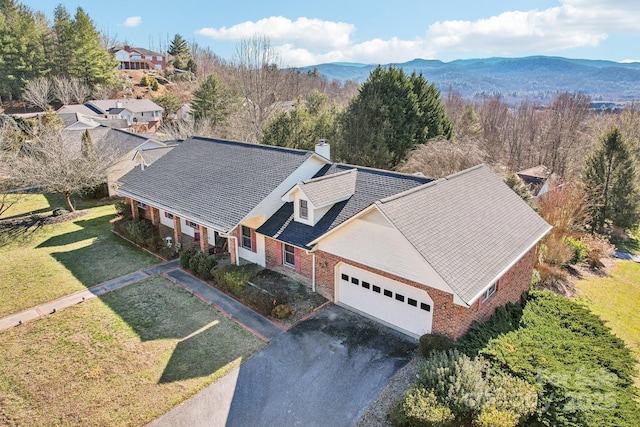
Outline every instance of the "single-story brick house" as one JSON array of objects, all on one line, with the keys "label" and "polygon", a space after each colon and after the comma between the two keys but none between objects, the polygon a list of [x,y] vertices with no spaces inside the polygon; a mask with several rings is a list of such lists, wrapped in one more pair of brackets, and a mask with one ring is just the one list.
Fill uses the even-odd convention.
[{"label": "single-story brick house", "polygon": [[334,302],[416,337],[425,333],[440,333],[458,339],[474,321],[484,321],[499,306],[509,301],[517,301],[530,284],[537,242],[552,228],[485,166],[480,165],[439,180],[393,172],[330,162],[328,144],[319,143],[315,152],[197,137],[185,141],[142,171],[126,177],[117,193],[129,199],[134,215],[149,218],[160,232],[182,246],[197,245],[206,253],[214,246],[226,242],[233,263],[252,262],[301,278],[314,290]]}]

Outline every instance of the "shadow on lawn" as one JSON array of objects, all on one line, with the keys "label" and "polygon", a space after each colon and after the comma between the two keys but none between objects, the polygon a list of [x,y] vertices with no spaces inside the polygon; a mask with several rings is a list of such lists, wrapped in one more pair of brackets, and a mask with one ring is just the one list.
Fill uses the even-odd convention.
[{"label": "shadow on lawn", "polygon": [[77,243],[85,240],[99,237],[108,233],[110,234],[110,226],[109,221],[106,217],[110,218],[114,216],[113,214],[108,214],[102,216],[86,220],[79,220],[73,221],[73,224],[80,227],[82,229],[63,234],[54,236],[41,243],[37,248],[54,247]]},{"label": "shadow on lawn", "polygon": [[239,357],[239,352],[229,343],[234,342],[234,336],[230,336],[228,327],[221,327],[222,316],[198,298],[162,278],[153,278],[105,295],[101,298],[139,337],[143,341],[164,340],[168,339],[179,340],[158,382],[167,383],[208,376],[219,370]]}]

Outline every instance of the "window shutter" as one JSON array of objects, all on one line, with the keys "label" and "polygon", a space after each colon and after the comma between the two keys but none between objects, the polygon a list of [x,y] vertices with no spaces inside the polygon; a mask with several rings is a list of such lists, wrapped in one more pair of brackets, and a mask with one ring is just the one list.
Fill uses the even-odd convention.
[{"label": "window shutter", "polygon": [[256,233],[254,229],[251,229],[251,248],[252,252],[256,253],[257,252],[256,239]]},{"label": "window shutter", "polygon": [[483,296],[481,295],[478,300],[478,310],[481,309],[482,305],[482,300]]},{"label": "window shutter", "polygon": [[276,262],[279,266],[280,265],[283,263],[283,250],[282,243],[278,241],[276,241]]},{"label": "window shutter", "polygon": [[295,270],[299,272],[301,271],[300,254],[300,249],[296,247],[294,249],[294,256],[295,266]]},{"label": "window shutter", "polygon": [[502,278],[500,278],[496,283],[496,292],[501,289],[502,282]]}]

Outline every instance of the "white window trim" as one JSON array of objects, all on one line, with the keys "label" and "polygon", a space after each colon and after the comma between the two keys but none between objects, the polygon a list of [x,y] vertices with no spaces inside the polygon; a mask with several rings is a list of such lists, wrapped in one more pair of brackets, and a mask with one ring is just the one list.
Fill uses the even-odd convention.
[{"label": "white window trim", "polygon": [[143,209],[143,210],[147,210],[147,205],[145,203],[141,202],[137,202],[137,207]]},{"label": "white window trim", "polygon": [[199,228],[198,224],[194,222],[189,220],[185,220],[186,225],[192,228],[198,230],[196,229],[200,229]]},{"label": "white window trim", "polygon": [[[299,215],[301,219],[308,220],[309,218],[309,204],[307,200],[305,199],[300,198],[299,201]],[[304,209],[306,213],[307,214],[303,215],[303,203],[304,205]]]},{"label": "white window trim", "polygon": [[[287,267],[296,269],[295,268],[295,248],[293,245],[289,245],[284,243],[282,245],[282,252],[283,250],[282,257],[282,264]],[[294,260],[292,264],[288,263],[286,259],[287,252],[293,255]],[[286,249],[288,245],[290,247],[294,250],[292,252],[288,252]]]},{"label": "white window trim", "polygon": [[[247,226],[243,225],[241,225],[241,247],[248,250],[253,251],[251,235],[251,228]],[[249,234],[247,235],[243,234],[245,229],[249,230]],[[245,238],[248,238],[248,245],[245,245]]]},{"label": "white window trim", "polygon": [[497,282],[494,282],[482,295],[482,303],[486,302],[490,298],[497,293]]}]

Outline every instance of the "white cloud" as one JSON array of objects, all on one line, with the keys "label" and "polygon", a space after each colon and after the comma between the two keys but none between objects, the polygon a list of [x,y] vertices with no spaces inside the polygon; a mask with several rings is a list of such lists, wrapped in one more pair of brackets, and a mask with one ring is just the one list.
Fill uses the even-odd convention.
[{"label": "white cloud", "polygon": [[142,22],[142,17],[140,16],[133,16],[127,18],[122,25],[126,27],[135,27],[139,26]]},{"label": "white cloud", "polygon": [[204,35],[217,40],[240,40],[252,37],[257,34],[269,37],[270,41],[275,43],[282,42],[290,42],[301,45],[310,49],[339,49],[348,46],[350,35],[356,29],[353,25],[340,22],[326,21],[301,17],[293,21],[287,18],[276,16],[262,19],[256,22],[248,21],[230,27],[214,28],[204,28],[197,30],[196,34]]},{"label": "white cloud", "polygon": [[376,63],[402,62],[417,58],[432,58],[446,52],[450,57],[452,52],[483,52],[488,55],[517,55],[537,53],[542,54],[583,47],[597,47],[613,33],[619,32],[640,35],[640,26],[636,24],[640,12],[640,3],[636,0],[559,0],[558,5],[543,10],[511,11],[473,21],[465,20],[453,20],[437,22],[429,26],[425,33],[409,41],[393,37],[386,39],[377,38],[356,43],[352,38],[356,29],[353,24],[302,17],[293,20],[280,16],[269,17],[254,22],[248,21],[228,27],[198,29],[196,33],[218,40],[237,41],[257,35],[267,36],[280,55],[284,66],[298,66],[328,62],[353,62]]}]

